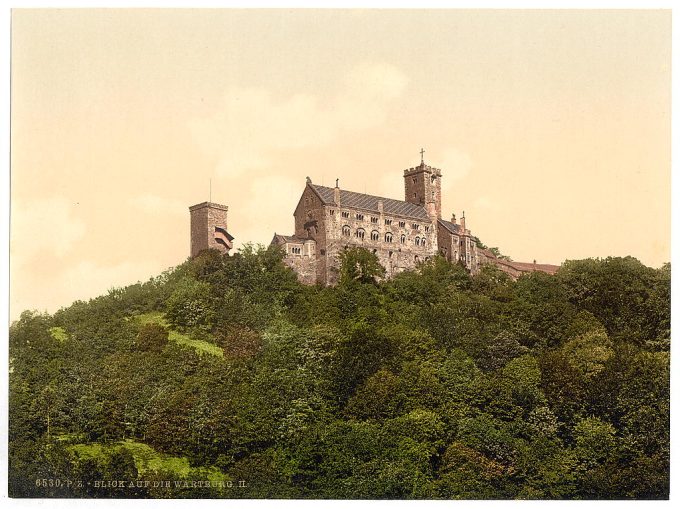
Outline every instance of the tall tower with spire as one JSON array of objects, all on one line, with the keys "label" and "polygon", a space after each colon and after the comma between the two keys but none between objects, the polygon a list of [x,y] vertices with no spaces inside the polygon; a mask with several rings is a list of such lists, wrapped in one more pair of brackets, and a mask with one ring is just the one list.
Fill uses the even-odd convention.
[{"label": "tall tower with spire", "polygon": [[430,166],[426,165],[424,161],[424,150],[421,148],[421,163],[416,167],[404,170],[405,194],[405,201],[418,205],[424,206],[433,221],[437,219],[441,218],[441,170]]}]

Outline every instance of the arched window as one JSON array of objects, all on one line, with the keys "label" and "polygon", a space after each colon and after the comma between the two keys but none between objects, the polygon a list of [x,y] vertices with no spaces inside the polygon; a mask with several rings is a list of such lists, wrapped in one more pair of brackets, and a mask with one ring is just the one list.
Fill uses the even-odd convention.
[{"label": "arched window", "polygon": [[379,240],[379,232],[375,230],[374,229],[371,233],[371,239],[372,241],[376,241]]},{"label": "arched window", "polygon": [[356,231],[355,235],[358,239],[363,240],[365,236],[365,230],[360,228]]},{"label": "arched window", "polygon": [[426,246],[426,240],[427,239],[423,238],[421,240],[421,246],[424,247]]},{"label": "arched window", "polygon": [[348,225],[344,225],[342,228],[342,235],[345,236],[350,236],[350,228]]},{"label": "arched window", "polygon": [[393,241],[393,236],[391,232],[387,232],[385,235],[385,242],[392,243]]},{"label": "arched window", "polygon": [[416,246],[420,246],[420,237],[416,237],[415,240],[415,244]]},{"label": "arched window", "polygon": [[405,244],[406,240],[406,235],[404,234],[402,234],[400,238],[400,242],[401,244]]}]

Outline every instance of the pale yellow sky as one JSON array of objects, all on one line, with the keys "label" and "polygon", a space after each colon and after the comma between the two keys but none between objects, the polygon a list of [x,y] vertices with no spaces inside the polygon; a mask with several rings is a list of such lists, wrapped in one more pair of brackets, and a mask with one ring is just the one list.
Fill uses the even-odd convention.
[{"label": "pale yellow sky", "polygon": [[12,16],[12,183],[10,319],[26,308],[49,311],[158,274],[188,257],[188,206],[206,200],[212,177],[212,200],[229,205],[229,229],[238,242],[269,243],[274,233],[292,233],[292,214],[307,177],[330,186],[339,176],[341,188],[402,199],[402,170],[418,163],[422,146],[428,163],[443,170],[445,216],[465,210],[468,226],[487,245],[496,246],[516,260],[560,263],[566,259],[632,255],[654,268],[670,260],[671,11],[287,10],[14,10]]}]

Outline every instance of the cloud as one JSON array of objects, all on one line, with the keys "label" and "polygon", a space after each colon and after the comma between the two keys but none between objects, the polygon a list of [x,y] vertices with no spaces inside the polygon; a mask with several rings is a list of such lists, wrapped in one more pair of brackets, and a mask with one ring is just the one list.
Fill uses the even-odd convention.
[{"label": "cloud", "polygon": [[285,234],[293,234],[294,224],[292,215],[305,185],[304,182],[291,178],[278,175],[268,175],[253,179],[247,195],[256,198],[241,202],[240,206],[230,207],[229,225],[238,225],[238,229],[232,232],[236,237],[237,247],[246,242],[269,244],[274,232]]},{"label": "cloud", "polygon": [[434,166],[442,168],[445,186],[447,182],[451,182],[464,178],[470,173],[472,166],[472,159],[468,154],[454,147],[446,147],[441,151],[440,163]]},{"label": "cloud", "polygon": [[391,171],[385,173],[378,179],[377,186],[377,194],[384,197],[401,200],[405,199],[404,182],[403,177],[398,173]]},{"label": "cloud", "polygon": [[13,263],[27,263],[32,259],[46,252],[53,256],[61,257],[69,253],[76,242],[84,237],[86,230],[85,222],[77,215],[76,208],[65,197],[55,196],[50,198],[34,202],[12,201],[11,230],[10,252]]},{"label": "cloud", "polygon": [[349,72],[340,91],[333,97],[305,94],[297,94],[283,99],[274,97],[270,91],[262,88],[254,89],[237,87],[229,89],[211,116],[191,121],[189,126],[195,141],[205,154],[217,160],[216,175],[234,177],[247,171],[265,168],[271,165],[276,151],[308,148],[328,145],[345,131],[363,130],[380,125],[385,121],[391,105],[401,96],[407,85],[408,79],[399,70],[389,64],[361,64]]},{"label": "cloud", "polygon": [[153,274],[158,271],[153,263],[139,260],[127,261],[112,265],[101,265],[89,260],[83,260],[77,264],[67,268],[57,276],[58,286],[63,289],[71,289],[70,296],[61,301],[65,303],[70,302],[76,299],[82,299],[89,298],[103,294],[112,287],[123,287],[141,280],[145,281]]},{"label": "cloud", "polygon": [[491,200],[488,196],[480,196],[474,200],[474,204],[475,208],[486,209],[491,210],[498,209],[497,204]]},{"label": "cloud", "polygon": [[165,198],[149,193],[145,193],[136,196],[130,199],[131,205],[144,212],[153,215],[167,216],[170,215],[181,216],[187,213],[187,207],[185,203],[178,200]]},{"label": "cloud", "polygon": [[[10,298],[10,320],[16,320],[24,309],[35,309],[52,313],[61,307],[66,307],[76,300],[86,300],[106,293],[111,287],[123,287],[139,281],[146,281],[152,275],[161,272],[154,263],[136,260],[110,265],[101,265],[89,260],[85,260],[63,268],[58,271],[47,273],[36,273],[28,267],[13,267]],[[42,288],[39,293],[35,288]]]}]

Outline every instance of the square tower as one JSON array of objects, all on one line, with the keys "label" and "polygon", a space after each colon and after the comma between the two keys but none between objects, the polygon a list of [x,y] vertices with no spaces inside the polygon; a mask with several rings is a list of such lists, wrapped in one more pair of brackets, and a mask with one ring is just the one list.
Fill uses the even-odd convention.
[{"label": "square tower", "polygon": [[227,255],[233,246],[232,242],[234,237],[229,234],[227,230],[227,216],[228,206],[210,202],[204,202],[190,207],[190,255],[192,258],[196,256],[202,251],[206,249],[215,249]]},{"label": "square tower", "polygon": [[430,218],[434,221],[441,218],[441,170],[427,165],[421,160],[421,164],[417,167],[404,170],[405,194],[405,201],[425,207]]}]

